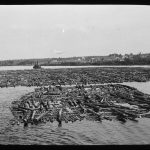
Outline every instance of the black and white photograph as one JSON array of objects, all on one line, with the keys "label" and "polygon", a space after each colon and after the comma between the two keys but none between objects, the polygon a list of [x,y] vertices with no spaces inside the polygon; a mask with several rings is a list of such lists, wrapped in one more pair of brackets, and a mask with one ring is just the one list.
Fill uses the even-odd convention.
[{"label": "black and white photograph", "polygon": [[0,145],[150,145],[150,5],[104,5],[76,5],[66,4],[42,5],[0,5]]}]

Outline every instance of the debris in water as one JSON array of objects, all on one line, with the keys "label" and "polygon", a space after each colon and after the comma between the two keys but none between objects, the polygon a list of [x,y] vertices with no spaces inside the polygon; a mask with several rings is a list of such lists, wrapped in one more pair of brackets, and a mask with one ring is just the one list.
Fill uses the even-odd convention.
[{"label": "debris in water", "polygon": [[128,120],[137,121],[137,118],[145,117],[149,117],[150,103],[150,95],[142,93],[135,88],[130,87],[125,85],[117,84],[108,84],[106,85],[97,85],[89,86],[91,85],[79,86],[68,86],[64,87],[58,86],[44,86],[39,88],[35,88],[35,91],[27,94],[23,96],[18,100],[13,102],[10,108],[13,115],[16,120],[25,125],[23,126],[28,126],[28,124],[36,124],[49,122],[53,123],[56,120],[59,124],[60,127],[64,121],[66,123],[70,122],[74,122],[78,120],[81,121],[85,118],[86,119],[100,122],[103,120],[118,120],[122,122],[126,122]]}]

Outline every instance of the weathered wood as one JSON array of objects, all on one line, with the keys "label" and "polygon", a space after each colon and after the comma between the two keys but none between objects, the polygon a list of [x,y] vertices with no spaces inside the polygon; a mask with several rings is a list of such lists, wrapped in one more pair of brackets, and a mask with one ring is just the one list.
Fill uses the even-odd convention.
[{"label": "weathered wood", "polygon": [[91,109],[88,108],[87,111],[99,117],[101,117],[103,113],[97,113]]},{"label": "weathered wood", "polygon": [[48,111],[41,114],[41,115],[36,118],[34,118],[38,121],[47,114],[50,112]]},{"label": "weathered wood", "polygon": [[[142,94],[143,99],[135,98],[136,97],[134,93],[136,93],[134,88],[129,88],[128,86],[120,85],[112,85],[99,85],[93,86],[85,89],[86,86],[79,88],[74,87],[68,88],[62,87],[62,90],[59,91],[59,88],[55,88],[55,86],[51,87],[50,93],[47,88],[42,88],[36,91],[31,94],[28,94],[20,99],[21,103],[16,102],[12,103],[12,107],[13,111],[19,114],[19,110],[20,111],[24,112],[24,118],[29,122],[37,124],[39,122],[43,122],[43,123],[48,121],[52,122],[56,119],[59,123],[62,121],[68,122],[69,121],[73,122],[77,120],[82,120],[83,118],[87,118],[91,120],[99,121],[105,119],[110,120],[113,118],[117,117],[118,120],[123,121],[129,119],[133,121],[140,116],[140,114],[145,112],[145,111],[150,109],[147,103],[149,95]],[[34,101],[38,102],[39,108],[29,108],[34,106]],[[41,94],[40,98],[36,98],[37,92]],[[133,103],[137,108],[132,107]],[[130,105],[126,105],[122,103],[132,104]],[[60,95],[56,95],[57,92]],[[28,97],[26,100],[26,96]],[[27,105],[25,104],[30,103]],[[46,93],[46,95],[43,94]]]}]

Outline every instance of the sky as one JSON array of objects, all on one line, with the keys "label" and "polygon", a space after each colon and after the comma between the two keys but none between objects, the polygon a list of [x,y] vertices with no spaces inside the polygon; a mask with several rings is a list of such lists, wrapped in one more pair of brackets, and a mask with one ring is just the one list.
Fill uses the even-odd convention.
[{"label": "sky", "polygon": [[131,53],[135,54],[140,53],[150,53],[150,6],[144,5],[0,5],[0,60],[13,59],[45,58],[62,57],[87,56],[95,56],[99,55],[102,56],[114,53],[122,54]]}]

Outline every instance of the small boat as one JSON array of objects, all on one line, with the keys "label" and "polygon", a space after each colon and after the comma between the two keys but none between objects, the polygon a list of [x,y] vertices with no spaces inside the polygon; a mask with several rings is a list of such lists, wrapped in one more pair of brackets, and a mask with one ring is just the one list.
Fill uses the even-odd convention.
[{"label": "small boat", "polygon": [[38,63],[38,60],[37,63],[34,64],[33,69],[41,69],[41,67]]}]

